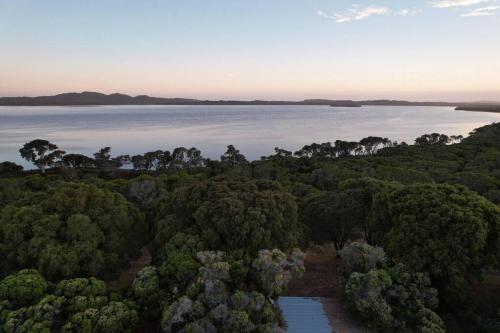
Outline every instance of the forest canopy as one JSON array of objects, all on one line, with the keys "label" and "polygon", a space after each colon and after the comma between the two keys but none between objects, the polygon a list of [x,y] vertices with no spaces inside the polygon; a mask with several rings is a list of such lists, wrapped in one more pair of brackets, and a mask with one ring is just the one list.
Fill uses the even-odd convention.
[{"label": "forest canopy", "polygon": [[0,332],[131,332],[137,327],[149,327],[151,332],[284,332],[286,325],[276,300],[285,293],[291,281],[305,272],[305,253],[312,245],[333,244],[340,263],[340,284],[349,313],[368,327],[383,332],[444,332],[453,320],[461,323],[463,332],[494,332],[500,325],[496,312],[500,304],[488,304],[495,309],[485,312],[470,295],[487,275],[499,276],[500,257],[500,123],[476,129],[466,138],[436,133],[424,134],[412,144],[394,142],[387,138],[370,136],[357,142],[337,140],[332,143],[313,143],[293,152],[276,147],[274,154],[251,162],[231,144],[218,160],[205,159],[199,149],[179,147],[131,155],[114,156],[111,147],[102,147],[92,157],[60,150],[56,144],[42,139],[26,143],[19,153],[40,170],[27,170],[9,161],[0,165]]}]

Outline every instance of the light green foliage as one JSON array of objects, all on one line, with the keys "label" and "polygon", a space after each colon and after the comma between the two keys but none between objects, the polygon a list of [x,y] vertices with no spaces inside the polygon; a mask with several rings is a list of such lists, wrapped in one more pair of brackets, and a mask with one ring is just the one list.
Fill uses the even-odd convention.
[{"label": "light green foliage", "polygon": [[[79,278],[61,281],[51,288],[47,288],[47,284],[36,270],[23,270],[14,275],[6,277],[0,284],[0,289],[4,291],[9,287],[11,291],[0,294],[0,332],[10,333],[27,332],[53,333],[61,331],[79,333],[85,332],[94,333],[110,333],[129,332],[139,322],[135,304],[129,301],[120,302],[112,300],[104,281],[93,278]],[[45,295],[48,289],[53,289],[53,294]]]},{"label": "light green foliage", "polygon": [[303,254],[296,250],[288,257],[282,252],[278,250],[268,251],[263,249],[253,263],[252,268],[247,277],[243,278],[244,282],[259,286],[253,291],[247,291],[239,290],[234,286],[241,285],[243,281],[236,281],[232,273],[235,262],[223,252],[211,251],[200,252],[197,257],[201,264],[198,275],[186,292],[186,296],[182,296],[164,310],[162,317],[162,331],[166,333],[182,331],[191,332],[282,332],[283,321],[279,310],[270,299],[279,295],[283,290],[293,274],[303,271]]},{"label": "light green foliage", "polygon": [[16,274],[5,277],[0,283],[0,300],[5,301],[14,309],[21,307],[28,306],[37,303],[45,294],[48,286],[47,283],[41,275],[35,270],[24,269],[16,273]]},{"label": "light green foliage", "polygon": [[136,310],[132,309],[124,303],[120,302],[112,302],[98,309],[94,308],[90,308],[78,313],[74,314],[63,327],[62,332],[65,333],[124,333],[132,332],[132,330],[138,322],[138,316]]},{"label": "light green foliage", "polygon": [[54,294],[63,298],[64,300],[63,304],[65,313],[71,314],[83,311],[89,308],[100,308],[109,303],[108,291],[104,281],[98,280],[94,278],[77,278],[70,280],[65,280],[61,281],[56,285]]},{"label": "light green foliage", "polygon": [[350,276],[346,284],[345,289],[346,298],[350,304],[351,310],[368,324],[374,328],[381,330],[390,329],[393,325],[393,320],[392,310],[389,304],[387,304],[382,293],[384,290],[389,288],[392,284],[390,277],[385,270],[373,270],[366,273],[353,272]]},{"label": "light green foliage", "polygon": [[124,263],[128,253],[133,253],[139,246],[140,239],[133,234],[143,229],[143,216],[119,194],[99,189],[92,185],[85,184],[64,183],[46,192],[35,200],[5,207],[1,212],[0,221],[0,242],[3,247],[6,263],[3,269],[9,272],[21,267],[35,267],[47,278],[53,280],[78,276],[111,276],[117,273]]},{"label": "light green foliage", "polygon": [[202,250],[203,246],[198,237],[182,233],[178,233],[171,239],[161,244],[158,238],[163,233],[158,233],[155,241],[159,248],[157,251],[157,261],[160,261],[159,272],[164,283],[169,286],[174,286],[182,289],[186,287],[196,275],[200,266],[199,262],[196,257],[198,252]]},{"label": "light green foliage", "polygon": [[8,314],[3,328],[6,333],[51,333],[56,324],[56,319],[60,312],[62,303],[62,299],[53,295],[50,295],[45,297],[36,304],[28,307],[23,307]]},{"label": "light green foliage", "polygon": [[276,249],[271,251],[267,250],[261,250],[259,253],[258,258],[253,261],[252,267],[256,274],[256,279],[262,291],[269,297],[275,297],[283,293],[293,277],[298,277],[305,272],[304,262],[303,262],[305,255],[299,250],[295,250],[288,256],[280,250]]},{"label": "light green foliage", "polygon": [[366,273],[352,272],[345,286],[346,299],[352,312],[368,325],[373,328],[385,332],[421,332],[444,333],[444,324],[437,314],[431,310],[437,307],[437,291],[431,288],[429,279],[424,273],[411,273],[402,264],[384,269],[371,270]]},{"label": "light green foliage", "polygon": [[155,314],[160,312],[162,298],[165,298],[165,293],[160,284],[160,277],[157,268],[153,266],[148,266],[139,271],[132,284],[131,288],[132,296],[140,306],[142,311],[147,313],[149,312]]},{"label": "light green foliage", "polygon": [[84,296],[106,296],[108,291],[104,282],[95,278],[91,277],[92,278],[77,278],[70,280],[62,280],[56,285],[55,292],[56,295],[67,297]]},{"label": "light green foliage", "polygon": [[347,278],[354,272],[366,273],[371,270],[385,267],[387,260],[384,250],[382,248],[356,242],[355,242],[344,248],[340,253],[342,272],[345,278]]}]

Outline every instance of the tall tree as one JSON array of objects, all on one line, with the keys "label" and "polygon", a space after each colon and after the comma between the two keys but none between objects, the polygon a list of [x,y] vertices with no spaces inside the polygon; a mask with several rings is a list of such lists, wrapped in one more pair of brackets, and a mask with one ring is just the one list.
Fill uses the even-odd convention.
[{"label": "tall tree", "polygon": [[229,145],[226,152],[221,157],[221,162],[225,164],[232,166],[230,167],[235,167],[235,166],[247,164],[248,162],[244,155],[240,153],[240,151],[236,149],[233,145]]},{"label": "tall tree", "polygon": [[338,193],[334,192],[329,192],[311,199],[303,211],[302,216],[311,231],[313,240],[319,242],[333,242],[336,250],[342,250],[347,240],[352,236],[355,229],[362,224],[363,217],[361,204],[357,201],[347,191]]},{"label": "tall tree", "polygon": [[94,167],[95,165],[95,161],[91,158],[81,154],[68,154],[62,157],[62,164],[65,166],[72,168],[85,168]]},{"label": "tall tree", "polygon": [[47,167],[53,166],[57,160],[61,158],[66,152],[58,149],[57,145],[53,144],[46,140],[36,139],[25,144],[19,151],[22,157],[27,160],[35,164],[40,170],[43,175]]}]

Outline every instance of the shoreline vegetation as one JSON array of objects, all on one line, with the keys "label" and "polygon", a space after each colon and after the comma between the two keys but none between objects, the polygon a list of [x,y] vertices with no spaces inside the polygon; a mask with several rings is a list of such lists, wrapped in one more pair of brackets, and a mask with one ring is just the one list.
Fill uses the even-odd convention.
[{"label": "shoreline vegetation", "polygon": [[[240,333],[286,333],[286,323],[276,300],[287,293],[303,296],[330,296],[344,306],[350,318],[376,332],[404,332],[453,333],[498,332],[500,325],[500,122],[474,129],[466,138],[435,133],[421,135],[411,144],[370,136],[356,142],[313,143],[293,152],[275,147],[275,153],[251,162],[231,144],[218,160],[205,159],[197,148],[151,151],[143,154],[114,156],[108,146],[89,156],[62,151],[56,144],[39,138],[20,146],[19,154],[40,170],[24,172],[22,167],[10,162],[0,163],[0,331],[7,333],[32,332],[158,333],[203,332]],[[129,164],[134,170],[120,169]]]},{"label": "shoreline vegetation", "polygon": [[169,98],[151,97],[146,95],[132,96],[117,93],[108,95],[95,92],[83,92],[81,93],[67,93],[51,96],[25,97],[0,97],[0,106],[86,106],[109,105],[312,105],[321,105],[338,107],[347,106],[379,105],[382,106],[446,106],[455,107],[460,103],[438,102],[433,101],[423,102],[416,102],[396,100],[367,100],[363,101],[343,100],[315,99],[308,99],[300,101],[277,101],[257,100],[251,101],[229,100],[203,100],[184,98]]}]

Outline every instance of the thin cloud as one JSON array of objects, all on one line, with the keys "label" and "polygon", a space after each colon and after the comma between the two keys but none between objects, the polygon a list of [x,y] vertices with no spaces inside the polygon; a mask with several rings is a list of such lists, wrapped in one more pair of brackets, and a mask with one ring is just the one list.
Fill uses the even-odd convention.
[{"label": "thin cloud", "polygon": [[448,8],[461,7],[465,7],[477,5],[484,3],[494,2],[497,0],[438,0],[440,1],[435,1],[429,2],[429,6],[436,8]]},{"label": "thin cloud", "polygon": [[407,16],[411,16],[419,14],[423,11],[422,10],[416,9],[402,9],[402,10],[395,12],[394,15],[399,16],[403,16],[403,17]]},{"label": "thin cloud", "polygon": [[385,7],[371,6],[364,7],[360,7],[354,4],[347,12],[343,13],[338,13],[334,12],[333,14],[327,14],[320,10],[317,12],[319,16],[326,18],[335,20],[336,23],[342,23],[352,21],[357,21],[365,19],[375,15],[383,15],[388,13],[389,9]]},{"label": "thin cloud", "polygon": [[463,17],[477,17],[488,16],[492,16],[496,15],[496,11],[500,8],[499,6],[486,6],[488,7],[484,7],[473,10],[471,12],[460,15]]}]

